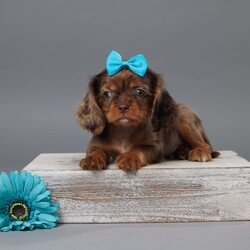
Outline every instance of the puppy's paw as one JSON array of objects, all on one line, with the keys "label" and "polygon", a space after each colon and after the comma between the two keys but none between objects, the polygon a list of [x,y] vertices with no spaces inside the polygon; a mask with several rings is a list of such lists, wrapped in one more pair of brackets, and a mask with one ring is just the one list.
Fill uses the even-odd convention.
[{"label": "puppy's paw", "polygon": [[96,155],[90,156],[92,155],[88,156],[87,156],[80,161],[79,166],[84,170],[102,170],[107,169],[107,164],[106,159],[99,156],[94,156]]},{"label": "puppy's paw", "polygon": [[194,149],[190,151],[189,150],[188,159],[189,161],[204,162],[212,161],[212,156],[210,151],[208,150],[206,150],[202,148],[196,148]]},{"label": "puppy's paw", "polygon": [[139,169],[146,165],[147,164],[143,163],[141,159],[136,155],[129,152],[127,153],[121,154],[121,155],[117,157],[116,162],[119,168],[126,171],[127,170],[134,171]]}]

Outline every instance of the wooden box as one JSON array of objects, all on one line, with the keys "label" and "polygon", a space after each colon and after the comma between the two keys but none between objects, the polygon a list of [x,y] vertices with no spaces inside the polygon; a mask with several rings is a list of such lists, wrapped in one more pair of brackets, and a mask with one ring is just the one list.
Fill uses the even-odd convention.
[{"label": "wooden box", "polygon": [[184,161],[170,161],[144,167],[135,173],[125,172],[117,168],[114,164],[104,171],[82,171],[78,165],[83,153],[47,154],[41,154],[30,163],[24,170],[30,171],[42,177],[51,191],[54,201],[60,204],[60,223],[117,223],[140,222],[180,222],[203,221],[217,221],[250,220],[250,162],[240,157],[237,153],[230,151],[221,151],[221,156],[211,162],[203,163]]}]

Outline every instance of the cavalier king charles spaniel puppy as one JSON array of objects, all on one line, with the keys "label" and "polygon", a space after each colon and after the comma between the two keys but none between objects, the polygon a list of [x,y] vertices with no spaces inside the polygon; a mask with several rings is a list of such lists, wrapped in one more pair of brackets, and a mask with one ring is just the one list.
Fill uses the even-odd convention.
[{"label": "cavalier king charles spaniel puppy", "polygon": [[81,160],[79,164],[82,169],[87,170],[105,170],[112,158],[121,170],[137,170],[149,164],[157,163],[167,159],[177,159],[201,162],[205,162],[210,161],[214,158],[219,156],[219,153],[213,150],[198,116],[192,109],[182,104],[176,103],[167,90],[161,75],[157,74],[148,68],[143,76],[138,75],[127,67],[124,67],[115,74],[109,75],[106,69],[92,78],[89,84],[89,88],[87,93],[83,100],[77,105],[76,117],[81,127],[91,132],[93,136],[87,151],[86,157]]}]

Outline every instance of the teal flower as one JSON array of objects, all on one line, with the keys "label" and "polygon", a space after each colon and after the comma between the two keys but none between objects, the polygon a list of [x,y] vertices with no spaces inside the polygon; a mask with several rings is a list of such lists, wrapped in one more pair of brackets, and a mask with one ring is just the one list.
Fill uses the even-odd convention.
[{"label": "teal flower", "polygon": [[59,206],[53,203],[50,195],[50,191],[46,190],[46,186],[39,176],[30,173],[26,171],[19,173],[16,171],[10,173],[10,177],[4,172],[1,173],[0,178],[0,231],[18,230],[22,230],[26,229],[33,230],[36,228],[54,228],[59,218],[56,214]]}]

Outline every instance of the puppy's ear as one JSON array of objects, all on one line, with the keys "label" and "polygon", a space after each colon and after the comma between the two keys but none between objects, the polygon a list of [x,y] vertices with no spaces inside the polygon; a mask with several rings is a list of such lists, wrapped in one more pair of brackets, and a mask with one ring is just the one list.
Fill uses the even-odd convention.
[{"label": "puppy's ear", "polygon": [[100,87],[101,74],[98,75],[92,78],[89,84],[89,89],[84,99],[77,104],[76,113],[76,119],[81,126],[83,128],[89,131],[95,135],[97,135],[101,133],[104,129],[106,123],[106,119],[103,113],[99,107],[96,100],[96,96],[98,93],[99,85]]},{"label": "puppy's ear", "polygon": [[152,73],[151,78],[151,80],[153,80],[154,93],[154,97],[152,110],[151,117],[151,121],[154,128],[154,131],[159,131],[162,127],[167,128],[171,128],[174,126],[176,119],[176,104],[172,97],[171,97],[169,93],[164,87],[164,82],[161,76],[157,74],[150,72]]}]

